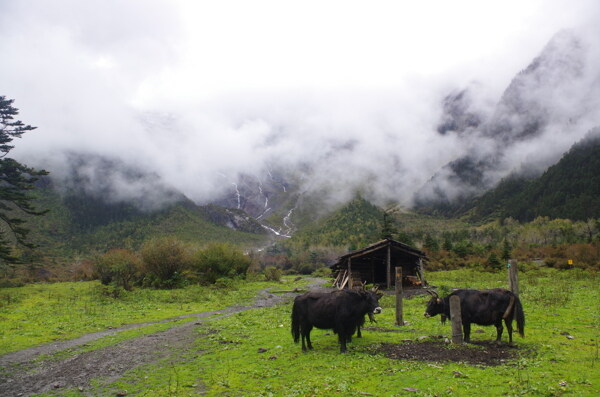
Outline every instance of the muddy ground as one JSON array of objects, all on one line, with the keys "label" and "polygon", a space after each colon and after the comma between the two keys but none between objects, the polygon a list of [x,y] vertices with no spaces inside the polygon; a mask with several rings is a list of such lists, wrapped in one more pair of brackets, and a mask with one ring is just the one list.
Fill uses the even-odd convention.
[{"label": "muddy ground", "polygon": [[[163,321],[167,322],[185,318],[194,318],[198,319],[167,330],[123,341],[114,345],[87,352],[77,352],[91,341],[126,330],[145,326],[156,323],[134,324],[85,335],[79,338],[35,347],[8,354],[0,357],[0,397],[23,397],[65,388],[77,388],[85,395],[93,378],[97,383],[100,378],[103,384],[110,384],[119,378],[127,371],[138,366],[162,359],[172,358],[177,361],[194,342],[195,338],[202,337],[202,325],[212,320],[254,308],[274,306],[289,301],[298,293],[291,292],[274,294],[266,290],[260,292],[252,305],[231,307],[221,310],[194,314]],[[397,344],[382,344],[379,351],[394,359],[441,362],[446,361],[456,361],[477,365],[497,365],[514,357],[516,352],[514,348],[482,344],[481,349],[467,348],[451,348],[442,341],[420,341]],[[321,279],[312,279],[311,289],[330,290],[320,286],[326,281]],[[198,392],[203,391],[200,384]]]},{"label": "muddy ground", "polygon": [[486,366],[494,366],[503,364],[519,356],[517,347],[504,344],[498,346],[494,341],[484,342],[476,342],[475,344],[461,345],[451,345],[442,341],[414,341],[410,342],[395,344],[389,343],[382,344],[376,351],[382,353],[387,357],[394,359],[413,361],[423,361],[439,363],[448,362],[458,362],[471,365]]}]

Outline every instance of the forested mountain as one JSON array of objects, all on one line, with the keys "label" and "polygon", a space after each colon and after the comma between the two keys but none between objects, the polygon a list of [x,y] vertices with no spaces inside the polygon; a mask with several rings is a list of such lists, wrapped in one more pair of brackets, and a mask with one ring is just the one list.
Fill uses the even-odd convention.
[{"label": "forested mountain", "polygon": [[583,220],[600,217],[600,127],[589,133],[587,137],[573,146],[562,158],[559,162],[551,167],[539,177],[532,179],[516,176],[505,179],[494,189],[486,193],[479,198],[470,202],[462,208],[457,209],[456,215],[468,213],[475,219],[498,217],[502,218],[511,217],[523,222],[532,220],[539,216],[577,220]]},{"label": "forested mountain", "polygon": [[296,233],[292,239],[294,244],[304,246],[341,246],[355,249],[361,246],[369,244],[380,239],[380,234],[383,216],[383,210],[359,196],[333,212],[310,224]]},{"label": "forested mountain", "polygon": [[201,244],[213,241],[231,242],[245,246],[254,246],[264,244],[269,240],[268,232],[254,219],[242,211],[213,205],[199,206],[184,198],[155,210],[140,210],[133,202],[107,202],[101,198],[81,192],[61,193],[53,187],[52,182],[46,180],[45,186],[39,188],[36,192],[38,207],[50,210],[45,216],[29,219],[28,226],[31,230],[31,240],[41,247],[33,251],[24,252],[25,257],[36,254],[37,260],[45,259],[71,257],[80,253],[86,256],[93,252],[102,252],[114,248],[138,249],[144,242],[156,237],[172,235],[186,241]]}]

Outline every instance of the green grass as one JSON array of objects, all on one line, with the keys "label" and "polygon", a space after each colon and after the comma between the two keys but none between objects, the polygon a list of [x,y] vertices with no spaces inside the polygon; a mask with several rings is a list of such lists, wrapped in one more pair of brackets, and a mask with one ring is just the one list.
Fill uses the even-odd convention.
[{"label": "green grass", "polygon": [[245,304],[251,302],[259,290],[271,287],[282,288],[282,283],[253,282],[235,281],[232,289],[223,289],[212,287],[191,286],[181,289],[165,290],[138,289],[131,292],[125,292],[117,299],[102,295],[103,287],[97,282],[70,282],[46,284],[34,284],[16,288],[0,288],[0,354],[6,353],[49,342],[74,338],[84,334],[136,323],[158,321],[182,315],[222,309],[235,304]]},{"label": "green grass", "polygon": [[[349,345],[349,354],[340,354],[336,336],[326,330],[313,330],[314,351],[302,353],[299,345],[293,343],[289,330],[291,303],[271,308],[254,309],[210,321],[197,328],[199,336],[186,355],[135,368],[115,382],[97,379],[88,395],[108,396],[124,390],[130,395],[157,396],[194,396],[204,393],[210,396],[405,396],[595,396],[600,394],[600,361],[598,344],[600,337],[600,306],[599,275],[573,271],[556,271],[552,269],[540,269],[520,273],[521,296],[526,314],[526,338],[515,337],[517,358],[498,366],[488,367],[456,363],[389,359],[377,350],[382,343],[402,343],[403,338],[417,342],[421,336],[450,336],[450,324],[441,325],[439,318],[427,319],[422,315],[428,297],[420,296],[404,300],[404,319],[410,323],[402,328],[394,325],[394,296],[385,296],[381,301],[384,311],[378,318],[377,327],[402,332],[364,331],[362,339],[356,339]],[[428,273],[430,283],[454,287],[481,288],[504,287],[507,276],[503,273],[482,273],[470,270]],[[483,333],[472,333],[473,341],[489,341],[495,338],[495,328],[474,326],[473,330],[484,329]],[[63,390],[54,392],[64,396],[81,396],[79,390]],[[470,344],[466,349],[482,349]]]}]

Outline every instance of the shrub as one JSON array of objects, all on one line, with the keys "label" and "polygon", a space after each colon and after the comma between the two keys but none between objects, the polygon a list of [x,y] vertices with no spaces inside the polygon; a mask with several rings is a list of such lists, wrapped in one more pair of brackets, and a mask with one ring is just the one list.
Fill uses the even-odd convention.
[{"label": "shrub", "polygon": [[264,269],[264,273],[266,281],[274,281],[278,282],[281,281],[282,271],[282,270],[273,266],[268,266]]},{"label": "shrub", "polygon": [[331,268],[326,267],[322,267],[317,269],[311,274],[313,277],[332,278],[333,277]]},{"label": "shrub", "polygon": [[238,249],[231,245],[226,243],[214,243],[201,250],[200,250],[193,256],[191,264],[193,270],[196,271],[200,278],[209,283],[213,284],[218,279],[224,277],[233,277],[239,275],[245,275],[251,263],[251,259]]},{"label": "shrub", "polygon": [[158,288],[174,288],[182,286],[186,281],[182,274],[189,267],[190,261],[190,257],[183,243],[175,238],[166,237],[150,240],[143,245],[141,252],[144,270],[147,273],[145,283]]},{"label": "shrub", "polygon": [[97,260],[95,268],[95,274],[100,280],[102,284],[107,285],[112,283],[126,290],[131,290],[134,281],[139,275],[141,264],[139,259],[136,255],[129,251],[124,249],[114,249],[104,254]]}]

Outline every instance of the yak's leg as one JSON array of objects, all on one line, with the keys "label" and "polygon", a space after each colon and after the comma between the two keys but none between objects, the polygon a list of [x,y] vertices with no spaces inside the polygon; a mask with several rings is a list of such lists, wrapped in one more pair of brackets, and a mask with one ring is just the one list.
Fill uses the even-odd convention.
[{"label": "yak's leg", "polygon": [[302,331],[301,338],[302,351],[305,352],[307,351],[307,348],[305,342],[306,334],[303,332]]},{"label": "yak's leg", "polygon": [[504,320],[507,330],[509,338],[509,343],[511,346],[513,342],[512,339],[513,328],[512,325],[512,319],[507,318],[507,319]]},{"label": "yak's leg", "polygon": [[347,347],[346,345],[348,336],[343,332],[338,334],[339,336],[340,349],[340,353],[346,353],[347,351]]},{"label": "yak's leg", "polygon": [[312,350],[313,348],[310,337],[310,333],[312,329],[312,326],[308,326],[310,327],[307,327],[306,336],[306,338],[308,349]]},{"label": "yak's leg", "polygon": [[495,324],[497,331],[497,333],[496,344],[500,344],[503,331],[502,321],[501,319]]},{"label": "yak's leg", "polygon": [[360,328],[360,324],[358,327],[357,325],[357,336],[355,337],[360,338],[362,337],[362,336]]},{"label": "yak's leg", "polygon": [[308,349],[312,350],[313,349],[310,338],[310,333],[312,329],[312,326],[303,325],[302,327],[301,325],[302,345],[302,351],[307,351]]},{"label": "yak's leg", "polygon": [[470,341],[470,339],[471,323],[466,322],[468,323],[463,323],[464,341],[465,343],[469,343]]}]

